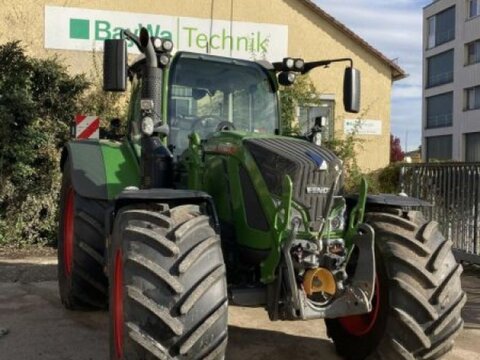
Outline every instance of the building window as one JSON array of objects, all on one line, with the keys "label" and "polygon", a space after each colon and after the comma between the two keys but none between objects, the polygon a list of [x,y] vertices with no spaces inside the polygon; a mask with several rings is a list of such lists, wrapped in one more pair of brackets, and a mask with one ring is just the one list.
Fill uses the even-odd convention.
[{"label": "building window", "polygon": [[450,41],[455,38],[455,6],[450,8],[429,18],[428,19],[428,48],[432,48],[434,47]]},{"label": "building window", "polygon": [[467,52],[466,50],[467,55],[466,64],[469,65],[473,64],[478,63],[480,62],[480,40],[477,40],[466,45]]},{"label": "building window", "polygon": [[471,110],[480,109],[480,86],[476,86],[476,87],[469,88],[465,90],[465,110]]},{"label": "building window", "polygon": [[321,100],[320,103],[321,104],[309,106],[300,106],[298,109],[298,120],[301,133],[305,134],[309,133],[315,124],[316,119],[319,117],[325,117],[325,121],[326,125],[322,130],[322,141],[328,141],[334,139],[334,112],[335,102],[332,100]]},{"label": "building window", "polygon": [[427,119],[426,128],[428,129],[452,126],[453,110],[453,92],[443,94],[439,95],[430,97],[427,98]]},{"label": "building window", "polygon": [[469,8],[468,6],[469,16],[467,17],[471,18],[475,17],[479,15],[480,15],[480,0],[469,0]]},{"label": "building window", "polygon": [[451,50],[432,57],[428,58],[428,67],[427,72],[428,74],[427,87],[431,87],[438,86],[444,84],[453,82],[454,57],[454,53],[453,49]]},{"label": "building window", "polygon": [[480,133],[476,133],[465,134],[465,161],[470,162],[480,162]]},{"label": "building window", "polygon": [[444,135],[446,136],[426,137],[426,149],[427,161],[438,160],[452,160],[452,135]]}]

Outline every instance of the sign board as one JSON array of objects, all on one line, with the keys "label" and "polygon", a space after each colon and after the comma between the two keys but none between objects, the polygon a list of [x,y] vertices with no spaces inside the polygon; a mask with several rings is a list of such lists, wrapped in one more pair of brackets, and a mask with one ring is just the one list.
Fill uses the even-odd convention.
[{"label": "sign board", "polygon": [[352,119],[344,119],[344,134],[350,134],[354,133],[358,135],[382,135],[382,120],[374,120]]},{"label": "sign board", "polygon": [[[124,12],[53,6],[45,6],[45,48],[86,51],[103,50],[103,40],[114,38],[118,39],[121,35],[121,30],[127,28],[138,35],[141,27],[146,27],[151,35],[172,39],[177,50],[205,53],[209,47],[211,54],[247,59],[266,59],[274,61],[279,61],[287,56],[288,40],[288,26],[284,25],[218,20],[209,21],[210,19]],[[129,52],[138,53],[138,49],[130,42],[128,46]]]},{"label": "sign board", "polygon": [[73,136],[78,139],[99,139],[99,133],[100,121],[99,117],[95,116],[76,115],[74,121],[74,132]]}]

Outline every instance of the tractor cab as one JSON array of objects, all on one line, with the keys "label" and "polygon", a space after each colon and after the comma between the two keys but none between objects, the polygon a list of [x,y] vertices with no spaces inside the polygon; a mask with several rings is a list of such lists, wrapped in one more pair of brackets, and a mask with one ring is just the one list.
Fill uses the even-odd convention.
[{"label": "tractor cab", "polygon": [[169,70],[167,116],[169,127],[169,147],[173,154],[175,160],[179,158],[189,146],[189,136],[193,133],[197,133],[203,142],[216,131],[236,131],[250,133],[274,134],[280,127],[278,101],[276,92],[277,86],[275,79],[275,74],[268,70],[265,65],[255,62],[194,53],[180,52],[175,55]]}]

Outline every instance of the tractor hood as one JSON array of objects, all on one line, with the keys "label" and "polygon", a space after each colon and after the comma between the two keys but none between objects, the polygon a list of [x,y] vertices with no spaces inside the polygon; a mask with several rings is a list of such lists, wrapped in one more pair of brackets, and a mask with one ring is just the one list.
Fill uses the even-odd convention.
[{"label": "tractor hood", "polygon": [[285,175],[289,175],[293,183],[293,200],[307,210],[310,216],[310,221],[314,222],[322,220],[325,216],[327,203],[332,191],[337,192],[341,187],[340,182],[334,190],[335,181],[340,177],[342,170],[342,161],[330,151],[306,141],[297,139],[281,137],[270,137],[266,138],[258,137],[253,138],[244,138],[243,143],[254,159],[270,192],[275,195],[281,196],[283,183]]}]

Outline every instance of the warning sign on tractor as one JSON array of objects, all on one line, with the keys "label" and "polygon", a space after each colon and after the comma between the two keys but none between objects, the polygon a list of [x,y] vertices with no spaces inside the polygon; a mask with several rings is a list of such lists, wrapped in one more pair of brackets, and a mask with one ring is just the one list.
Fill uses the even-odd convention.
[{"label": "warning sign on tractor", "polygon": [[76,115],[74,121],[72,128],[72,136],[77,139],[99,139],[99,132],[100,120],[98,116]]}]

